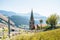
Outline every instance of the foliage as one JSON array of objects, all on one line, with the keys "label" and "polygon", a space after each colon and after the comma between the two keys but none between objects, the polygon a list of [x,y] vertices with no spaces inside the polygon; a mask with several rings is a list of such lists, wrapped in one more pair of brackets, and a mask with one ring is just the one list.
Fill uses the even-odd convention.
[{"label": "foliage", "polygon": [[46,23],[50,25],[51,27],[55,28],[56,25],[58,21],[59,17],[58,15],[54,14],[53,14],[49,17],[48,18],[46,21]]},{"label": "foliage", "polygon": [[44,21],[41,19],[40,22],[41,23]]},{"label": "foliage", "polygon": [[40,22],[41,24],[41,28],[42,30],[42,25],[43,21],[41,18]]},{"label": "foliage", "polygon": [[40,26],[38,24],[37,26],[37,30],[40,30]]},{"label": "foliage", "polygon": [[1,28],[0,29],[0,33],[1,31],[2,35],[1,39],[3,40],[7,38],[8,34],[7,35],[8,31],[8,28],[6,27],[3,28],[5,29]]}]

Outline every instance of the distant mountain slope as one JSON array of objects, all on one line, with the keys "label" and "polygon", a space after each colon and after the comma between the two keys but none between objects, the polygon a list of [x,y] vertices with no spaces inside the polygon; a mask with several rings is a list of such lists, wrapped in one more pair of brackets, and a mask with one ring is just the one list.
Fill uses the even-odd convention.
[{"label": "distant mountain slope", "polygon": [[6,16],[9,16],[16,15],[16,13],[10,11],[0,10],[0,13]]},{"label": "distant mountain slope", "polygon": [[[28,25],[29,23],[31,13],[24,14],[22,13],[17,13],[8,11],[0,10],[0,13],[6,16],[9,16],[13,22],[14,22],[16,26],[18,26],[22,24],[23,25]],[[41,16],[41,15],[37,13],[33,13],[34,15],[35,24],[39,24],[40,23],[39,20],[42,19],[43,20],[43,24],[45,24],[46,18],[45,16]]]},{"label": "distant mountain slope", "polygon": [[[7,27],[8,27],[8,18],[2,14],[0,14],[0,28]],[[11,20],[10,21],[10,27],[11,29],[16,27],[14,22]]]},{"label": "distant mountain slope", "polygon": [[[8,17],[4,16],[5,15],[0,14],[0,21],[1,23],[1,19],[2,19],[7,22],[8,22]],[[13,24],[14,26],[14,22],[10,20],[10,24]]]},{"label": "distant mountain slope", "polygon": [[[46,22],[47,17],[41,15],[37,13],[33,13],[34,19],[35,20],[35,24],[39,24],[40,23],[39,20],[42,19],[43,20],[43,24],[47,23]],[[32,13],[29,13],[25,14],[21,14],[20,16],[24,17],[28,19],[29,22],[31,14]]]},{"label": "distant mountain slope", "polygon": [[22,25],[20,24],[27,25],[28,23],[28,19],[25,17],[20,16],[16,15],[14,15],[10,17],[13,22],[15,22],[16,27],[17,26]]}]

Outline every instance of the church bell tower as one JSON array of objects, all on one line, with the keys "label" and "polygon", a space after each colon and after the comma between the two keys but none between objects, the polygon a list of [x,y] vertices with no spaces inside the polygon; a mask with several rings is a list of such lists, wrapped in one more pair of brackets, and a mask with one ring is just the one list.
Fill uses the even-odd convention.
[{"label": "church bell tower", "polygon": [[32,9],[31,11],[31,15],[29,23],[30,30],[31,30],[35,29],[34,22],[33,11]]}]

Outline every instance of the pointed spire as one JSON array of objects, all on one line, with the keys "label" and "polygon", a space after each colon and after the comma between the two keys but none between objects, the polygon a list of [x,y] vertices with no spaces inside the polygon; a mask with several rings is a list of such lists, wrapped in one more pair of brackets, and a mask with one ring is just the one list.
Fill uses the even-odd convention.
[{"label": "pointed spire", "polygon": [[33,10],[31,10],[31,12],[30,23],[29,25],[31,30],[35,29],[34,24],[34,19],[33,14]]},{"label": "pointed spire", "polygon": [[33,16],[33,10],[31,10],[31,19],[30,17],[31,20],[34,19]]}]

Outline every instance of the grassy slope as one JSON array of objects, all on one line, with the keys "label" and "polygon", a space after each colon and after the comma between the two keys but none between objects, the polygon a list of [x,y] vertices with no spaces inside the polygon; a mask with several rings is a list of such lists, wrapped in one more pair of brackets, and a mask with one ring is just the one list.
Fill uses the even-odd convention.
[{"label": "grassy slope", "polygon": [[[49,31],[38,33],[35,34],[33,38],[33,40],[35,39],[36,40],[60,40],[60,29],[56,29],[56,30]],[[35,38],[34,39],[34,37],[35,37]]]},{"label": "grassy slope", "polygon": [[[20,35],[16,36],[14,40],[60,40],[60,29],[55,29],[57,30],[53,30],[44,32],[40,32],[33,34],[35,35],[29,36],[32,34],[27,35],[29,34],[26,35],[22,34],[24,35]],[[12,38],[11,40],[13,40]]]}]

